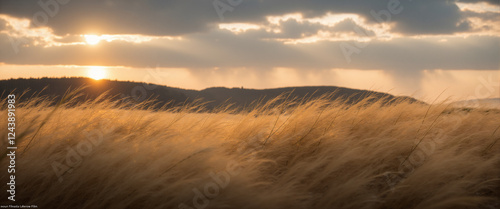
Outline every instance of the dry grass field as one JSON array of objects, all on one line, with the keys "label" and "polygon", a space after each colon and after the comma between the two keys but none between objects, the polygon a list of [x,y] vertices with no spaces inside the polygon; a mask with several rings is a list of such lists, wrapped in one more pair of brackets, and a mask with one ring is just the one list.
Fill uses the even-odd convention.
[{"label": "dry grass field", "polygon": [[[202,111],[196,104],[162,110],[146,108],[144,103],[134,106],[115,103],[103,98],[71,106],[71,101],[52,107],[43,99],[34,98],[22,104],[16,104],[16,133],[18,146],[16,160],[16,204],[36,205],[40,208],[245,208],[253,209],[294,208],[486,208],[500,208],[500,111],[493,109],[454,109],[443,103],[428,105],[402,102],[383,106],[381,102],[362,101],[354,105],[346,105],[338,100],[316,99],[312,101],[294,100],[282,96],[266,104],[257,105],[251,109],[235,111],[230,108],[220,108],[214,111]],[[0,164],[3,169],[8,167],[7,150],[3,148]],[[1,182],[9,182],[7,172],[0,172]],[[7,120],[0,120],[0,127],[7,127]],[[1,128],[0,135],[7,136],[7,128]],[[2,198],[2,204],[11,204]],[[5,138],[2,147],[7,147]]]}]

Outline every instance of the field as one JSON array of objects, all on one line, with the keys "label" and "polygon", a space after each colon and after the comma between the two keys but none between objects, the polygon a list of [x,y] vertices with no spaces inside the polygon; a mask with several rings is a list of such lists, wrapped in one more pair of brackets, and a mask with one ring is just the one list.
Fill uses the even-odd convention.
[{"label": "field", "polygon": [[[162,110],[147,108],[147,104],[130,105],[118,104],[104,98],[75,105],[70,101],[54,106],[44,99],[34,98],[22,104],[16,104],[16,204],[36,205],[40,208],[249,208],[353,208],[500,208],[500,110],[483,108],[457,109],[442,103],[429,105],[402,102],[389,105],[365,100],[353,105],[347,105],[339,100],[317,99],[310,101],[283,97],[239,112],[228,107],[206,112],[194,104]],[[6,147],[8,142],[4,136],[0,166],[5,171],[9,163]],[[9,182],[8,172],[0,172],[5,196],[5,182]],[[6,115],[7,102],[3,100],[1,114]],[[2,116],[0,127],[7,127],[7,120]],[[7,136],[8,128],[1,128],[0,135]],[[1,204],[11,204],[2,197]]]}]

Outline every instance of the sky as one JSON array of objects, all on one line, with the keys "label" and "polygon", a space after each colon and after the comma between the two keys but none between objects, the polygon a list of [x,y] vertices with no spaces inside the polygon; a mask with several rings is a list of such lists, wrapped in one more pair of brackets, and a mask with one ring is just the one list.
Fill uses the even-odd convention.
[{"label": "sky", "polygon": [[448,98],[458,100],[500,97],[500,0],[249,0],[42,0],[36,1],[0,0],[0,79],[40,77],[86,76],[96,79],[128,80],[153,83],[189,89],[202,89],[215,86],[255,88],[269,88],[299,86],[338,86],[387,92],[397,95],[409,95],[425,101]]}]

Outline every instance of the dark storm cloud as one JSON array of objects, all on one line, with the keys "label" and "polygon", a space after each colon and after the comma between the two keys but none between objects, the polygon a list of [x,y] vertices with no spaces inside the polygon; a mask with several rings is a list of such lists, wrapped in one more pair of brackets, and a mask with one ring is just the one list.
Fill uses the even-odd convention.
[{"label": "dark storm cloud", "polygon": [[392,31],[408,34],[449,34],[457,32],[463,32],[471,29],[470,24],[461,13],[457,5],[453,1],[435,0],[422,0],[418,1],[414,1],[411,3],[406,3],[400,14],[393,15],[396,26]]},{"label": "dark storm cloud", "polygon": [[[47,26],[51,27],[58,35],[92,33],[127,34],[168,35],[172,36],[207,31],[221,21],[213,5],[214,1],[219,1],[230,7],[232,11],[227,11],[223,14],[224,22],[264,23],[266,16],[299,12],[308,17],[318,17],[330,12],[335,14],[344,13],[354,13],[363,16],[370,22],[385,21],[396,24],[395,32],[414,34],[447,34],[469,30],[469,24],[463,17],[454,1],[444,0],[421,0],[417,1],[403,0],[352,0],[348,1],[314,0],[309,1],[297,0],[242,0],[240,5],[231,6],[226,0],[170,0],[172,1],[150,0],[59,0],[67,4],[58,4],[57,8],[58,12],[54,12],[53,17],[48,16]],[[12,0],[3,0],[0,4],[0,13],[32,19],[37,12],[44,11],[36,2],[58,2],[54,0],[26,1]],[[55,10],[56,6],[51,6],[51,10]],[[394,14],[393,10],[402,10]],[[389,11],[390,17],[385,15]]]}]

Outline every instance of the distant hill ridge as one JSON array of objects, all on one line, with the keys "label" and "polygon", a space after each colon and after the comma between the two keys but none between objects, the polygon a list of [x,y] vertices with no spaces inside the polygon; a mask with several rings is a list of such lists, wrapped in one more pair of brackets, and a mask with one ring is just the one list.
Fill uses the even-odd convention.
[{"label": "distant hill ridge", "polygon": [[154,98],[160,103],[166,103],[181,104],[187,102],[192,102],[198,99],[207,103],[207,108],[213,108],[223,104],[233,104],[237,107],[249,106],[252,102],[260,101],[265,102],[282,94],[291,92],[291,98],[302,98],[307,97],[313,99],[325,94],[334,93],[331,99],[345,98],[347,103],[352,104],[368,96],[372,96],[379,99],[383,98],[390,103],[397,101],[405,100],[411,102],[416,102],[423,103],[413,98],[404,96],[395,96],[385,93],[331,86],[321,86],[291,87],[268,89],[252,89],[236,88],[214,87],[205,89],[200,91],[196,90],[190,90],[159,85],[125,81],[99,80],[97,81],[89,78],[79,77],[72,77],[70,78],[56,78],[18,79],[0,80],[0,93],[2,93],[2,100],[9,93],[14,92],[17,94],[30,90],[22,98],[28,98],[37,92],[40,96],[59,97],[65,94],[68,88],[74,89],[84,86],[88,86],[82,92],[84,96],[80,100],[94,99],[106,91],[117,99],[129,98],[128,100],[134,102],[140,102],[150,98]]}]

